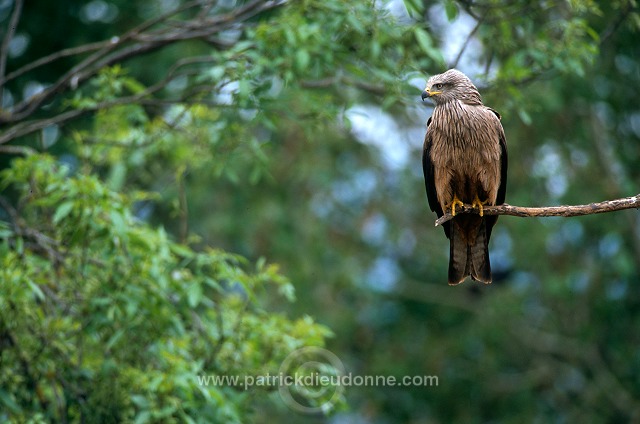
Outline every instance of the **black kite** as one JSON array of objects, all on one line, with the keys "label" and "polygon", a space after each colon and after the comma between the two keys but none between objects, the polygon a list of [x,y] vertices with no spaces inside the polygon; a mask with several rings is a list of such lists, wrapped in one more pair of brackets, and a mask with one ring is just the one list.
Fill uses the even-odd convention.
[{"label": "black kite", "polygon": [[[435,102],[434,112],[428,120],[423,152],[423,168],[429,206],[439,217],[449,210],[455,218],[443,224],[446,236],[450,239],[450,255],[448,277],[449,284],[454,285],[463,282],[467,276],[488,284],[492,279],[488,248],[491,231],[497,220],[497,216],[483,216],[483,205],[496,205],[504,203],[507,178],[507,151],[505,134],[497,112],[483,104],[478,90],[467,76],[453,68],[444,73],[432,76],[428,81],[421,99],[430,98]],[[468,204],[479,209],[479,214],[456,214],[456,207]]]}]

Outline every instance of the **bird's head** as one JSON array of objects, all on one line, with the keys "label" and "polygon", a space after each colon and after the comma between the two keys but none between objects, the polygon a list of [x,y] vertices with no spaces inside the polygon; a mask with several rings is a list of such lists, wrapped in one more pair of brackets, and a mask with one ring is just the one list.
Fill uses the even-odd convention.
[{"label": "bird's head", "polygon": [[468,104],[482,104],[480,95],[476,87],[466,75],[455,69],[451,69],[443,73],[432,76],[428,79],[426,87],[421,96],[423,101],[427,98],[432,99],[437,105],[444,104],[451,101],[458,100]]}]

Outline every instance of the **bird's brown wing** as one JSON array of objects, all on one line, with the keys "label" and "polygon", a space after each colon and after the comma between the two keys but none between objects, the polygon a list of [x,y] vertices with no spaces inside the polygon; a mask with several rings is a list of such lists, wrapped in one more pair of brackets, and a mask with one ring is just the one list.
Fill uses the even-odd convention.
[{"label": "bird's brown wing", "polygon": [[[444,214],[440,203],[438,199],[435,183],[434,170],[434,165],[431,156],[432,140],[431,133],[428,129],[432,119],[430,117],[427,122],[427,130],[423,147],[422,163],[428,202],[431,210],[435,212],[439,218]],[[443,225],[445,233],[448,238],[450,237],[450,223],[446,221]]]},{"label": "bird's brown wing", "polygon": [[[500,182],[497,193],[496,202],[496,206],[505,203],[507,181],[508,158],[506,137],[502,125],[498,122],[499,143],[501,151],[500,158],[501,163]],[[490,239],[493,226],[494,226],[499,216],[495,215],[486,217],[487,242]],[[498,118],[499,121],[501,118],[500,114],[496,111],[490,108],[489,108]]]},{"label": "bird's brown wing", "polygon": [[504,203],[506,195],[507,179],[508,158],[506,140],[505,136],[504,131],[501,131],[500,136],[501,160],[501,174],[500,185],[497,193],[496,204],[499,205]]}]

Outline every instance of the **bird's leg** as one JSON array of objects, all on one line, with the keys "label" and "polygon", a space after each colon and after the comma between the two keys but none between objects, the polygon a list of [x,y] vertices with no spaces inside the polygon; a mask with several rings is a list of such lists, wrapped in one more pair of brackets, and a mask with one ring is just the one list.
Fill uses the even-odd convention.
[{"label": "bird's leg", "polygon": [[454,216],[456,215],[456,205],[459,205],[460,207],[464,207],[464,203],[459,199],[458,198],[456,194],[454,192],[454,197],[450,205],[449,206],[451,209],[451,215]]},{"label": "bird's leg", "polygon": [[477,193],[471,205],[471,206],[475,208],[478,208],[480,217],[484,216],[483,215],[483,206],[489,203],[489,200],[481,201],[477,195]]}]

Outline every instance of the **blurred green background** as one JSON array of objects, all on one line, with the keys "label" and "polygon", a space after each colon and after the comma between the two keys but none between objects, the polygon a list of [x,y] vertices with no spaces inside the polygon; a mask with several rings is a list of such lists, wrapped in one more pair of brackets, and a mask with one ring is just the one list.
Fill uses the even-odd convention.
[{"label": "blurred green background", "polygon": [[[581,204],[634,195],[640,192],[640,20],[636,1],[415,0],[373,1],[341,0],[256,1],[105,0],[27,1],[12,28],[18,1],[0,1],[5,66],[0,114],[0,164],[2,168],[0,306],[0,420],[15,422],[229,422],[426,423],[469,422],[634,422],[640,420],[640,216],[637,209],[575,218],[499,218],[490,244],[494,284],[446,286],[448,242],[427,205],[421,166],[422,140],[432,106],[419,101],[427,77],[455,66],[476,82],[486,104],[501,112],[509,149],[508,203],[523,206]],[[274,387],[248,390],[197,385],[195,375],[275,373],[286,354],[305,345],[325,346],[355,375],[438,376],[436,387],[348,387],[327,414],[304,415],[287,408]],[[24,68],[42,57],[42,66]]]}]

